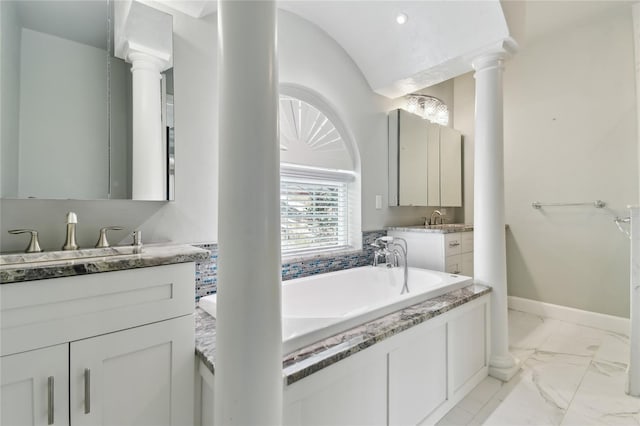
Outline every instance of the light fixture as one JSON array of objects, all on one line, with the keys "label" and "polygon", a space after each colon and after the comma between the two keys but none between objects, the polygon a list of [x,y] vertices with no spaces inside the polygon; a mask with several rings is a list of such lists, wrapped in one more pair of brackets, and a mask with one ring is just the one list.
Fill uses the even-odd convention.
[{"label": "light fixture", "polygon": [[414,93],[407,95],[407,110],[412,113],[419,115],[428,120],[434,123],[444,125],[444,126],[448,125],[449,119],[449,113],[447,105],[439,99],[432,96]]},{"label": "light fixture", "polygon": [[404,13],[398,13],[398,14],[396,17],[396,22],[400,25],[401,25],[405,24],[408,20],[408,16]]}]

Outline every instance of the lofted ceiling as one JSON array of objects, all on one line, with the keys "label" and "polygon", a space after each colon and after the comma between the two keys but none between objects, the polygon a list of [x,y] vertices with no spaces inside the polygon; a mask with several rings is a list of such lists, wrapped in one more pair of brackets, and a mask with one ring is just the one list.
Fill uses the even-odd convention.
[{"label": "lofted ceiling", "polygon": [[[469,1],[449,0],[393,1],[364,1],[294,0],[278,2],[278,7],[296,14],[318,26],[336,40],[357,64],[373,90],[382,95],[393,98],[442,82],[471,70],[470,60],[480,52],[501,45],[506,41],[512,43],[504,14],[498,0]],[[216,2],[200,0],[192,1],[156,0],[160,3],[199,18],[216,11]],[[401,12],[409,18],[405,24],[399,25],[395,19]]]},{"label": "lofted ceiling", "polygon": [[[479,53],[509,40],[509,31],[499,0],[475,1],[424,1],[283,1],[279,3],[280,7],[311,21],[333,37],[347,52],[357,64],[374,91],[382,95],[392,98],[447,80],[471,70],[470,60]],[[401,12],[407,16],[407,22],[401,26],[395,19]]]},{"label": "lofted ceiling", "polygon": [[[408,1],[368,0],[287,0],[278,2],[278,6],[309,21],[323,30],[339,43],[355,62],[374,91],[391,99],[428,87],[470,71],[472,59],[480,53],[498,47],[515,48],[514,39],[523,45],[575,25],[587,22],[620,7],[629,7],[631,0],[568,1],[468,0],[430,0]],[[19,1],[20,17],[24,26],[102,48],[106,45],[107,26],[104,21],[107,1],[42,1]],[[136,0],[151,5],[157,3],[197,18],[217,12],[216,0]],[[395,19],[401,12],[409,18],[404,25],[399,25]]]}]

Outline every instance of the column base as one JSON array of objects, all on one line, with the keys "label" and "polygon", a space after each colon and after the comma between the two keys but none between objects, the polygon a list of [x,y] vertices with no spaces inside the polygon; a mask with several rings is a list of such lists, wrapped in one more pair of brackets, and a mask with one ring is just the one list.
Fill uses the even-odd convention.
[{"label": "column base", "polygon": [[630,396],[633,397],[640,398],[640,383],[633,383],[634,386],[632,386],[632,380],[630,372],[630,368],[628,367],[626,372],[627,374],[627,379],[625,385],[625,393]]},{"label": "column base", "polygon": [[492,357],[490,363],[488,371],[489,376],[493,377],[504,382],[508,382],[520,369],[521,365],[521,361],[510,354],[506,355],[507,356]]}]

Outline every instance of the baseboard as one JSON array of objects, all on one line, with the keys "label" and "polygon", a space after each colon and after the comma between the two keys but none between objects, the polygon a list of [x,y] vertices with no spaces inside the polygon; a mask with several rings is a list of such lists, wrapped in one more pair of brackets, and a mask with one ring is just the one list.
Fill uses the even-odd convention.
[{"label": "baseboard", "polygon": [[529,313],[549,318],[570,322],[586,326],[614,332],[629,335],[630,325],[629,319],[621,317],[604,314],[558,305],[512,296],[508,296],[508,305],[510,309]]}]

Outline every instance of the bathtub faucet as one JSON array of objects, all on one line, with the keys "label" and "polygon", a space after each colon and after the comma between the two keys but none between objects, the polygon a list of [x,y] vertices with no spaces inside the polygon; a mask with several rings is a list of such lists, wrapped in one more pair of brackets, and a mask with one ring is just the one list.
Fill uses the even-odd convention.
[{"label": "bathtub faucet", "polygon": [[[407,293],[409,292],[408,283],[408,268],[407,255],[408,249],[406,240],[398,237],[384,236],[376,239],[371,245],[377,248],[374,254],[373,266],[377,266],[381,264],[380,260],[382,260],[382,264],[389,268],[400,266],[400,258],[403,258],[404,274],[404,280],[401,294]],[[400,244],[396,241],[403,242]]]}]

